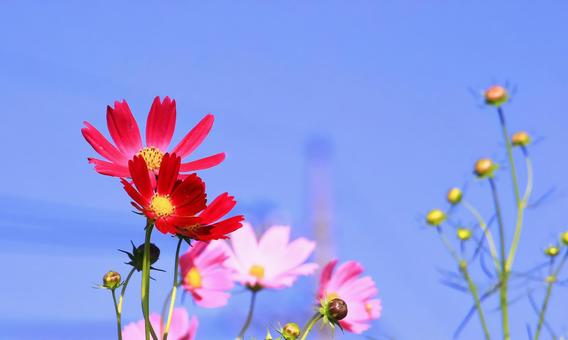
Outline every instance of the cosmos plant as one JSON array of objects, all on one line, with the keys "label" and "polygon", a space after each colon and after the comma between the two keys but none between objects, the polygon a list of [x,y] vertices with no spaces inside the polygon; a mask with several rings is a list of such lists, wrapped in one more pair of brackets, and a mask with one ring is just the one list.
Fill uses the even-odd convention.
[{"label": "cosmos plant", "polygon": [[[496,112],[506,151],[506,163],[502,168],[493,159],[484,157],[477,160],[473,168],[473,176],[482,184],[487,183],[489,188],[488,196],[494,213],[484,217],[474,203],[470,201],[462,188],[456,187],[449,189],[446,197],[448,204],[447,209],[432,209],[425,217],[426,223],[433,228],[444,246],[455,261],[457,268],[455,272],[445,272],[442,282],[452,288],[468,293],[472,300],[472,307],[456,330],[453,338],[457,338],[472,316],[477,314],[485,339],[511,339],[510,316],[510,309],[513,302],[519,301],[518,287],[525,290],[519,296],[526,297],[535,313],[535,321],[527,321],[526,327],[528,338],[536,340],[541,339],[546,328],[552,339],[560,339],[546,319],[547,311],[554,287],[565,285],[568,281],[560,277],[563,268],[568,257],[568,230],[544,249],[545,262],[528,270],[517,270],[515,264],[522,237],[526,210],[539,200],[531,201],[533,190],[533,167],[529,153],[532,140],[527,131],[520,131],[511,135],[508,130],[505,108],[510,101],[509,90],[503,86],[495,85],[484,91],[484,104]],[[512,219],[506,218],[502,205],[500,187],[502,180],[508,174],[512,183],[514,215]],[[487,305],[493,298],[497,300],[500,317],[501,330],[498,336],[489,326],[487,311],[494,308]],[[518,172],[518,157],[524,161],[526,183],[522,184]],[[479,264],[481,270],[473,271],[472,264]],[[535,296],[543,290],[543,296],[539,302]],[[465,219],[473,220],[469,225],[460,222]],[[483,276],[477,278],[476,272]],[[508,171],[501,171],[503,167]],[[514,223],[508,224],[511,219]]]},{"label": "cosmos plant", "polygon": [[[133,242],[131,250],[119,250],[127,255],[130,269],[124,280],[119,272],[109,271],[104,276],[100,288],[110,291],[114,304],[118,339],[139,340],[177,340],[210,339],[207,335],[196,335],[199,322],[195,316],[191,317],[184,307],[176,306],[179,288],[188,294],[198,308],[219,308],[228,305],[233,287],[237,284],[250,292],[251,301],[246,319],[236,337],[244,340],[254,315],[256,296],[263,290],[278,290],[291,288],[300,277],[313,275],[319,266],[308,260],[316,247],[316,243],[302,237],[291,240],[292,227],[288,226],[272,226],[259,236],[243,216],[231,214],[238,201],[226,191],[212,200],[208,199],[205,182],[196,172],[219,165],[226,157],[221,153],[195,160],[185,161],[204,141],[212,127],[215,116],[208,114],[173,148],[169,148],[176,125],[176,101],[166,97],[162,100],[156,96],[151,106],[146,125],[146,139],[143,145],[139,127],[126,101],[115,101],[114,107],[108,106],[106,115],[108,131],[114,144],[92,125],[86,121],[81,131],[85,139],[102,158],[87,158],[97,173],[117,178],[131,201],[134,211],[143,221],[144,243],[137,246]],[[290,322],[275,330],[283,340],[307,339],[317,322],[358,334],[367,330],[372,320],[380,318],[381,306],[375,282],[368,276],[363,276],[363,265],[351,260],[335,268],[338,260],[333,260],[322,269],[319,290],[307,304],[313,306],[314,314],[302,330],[296,322]],[[160,313],[150,313],[150,272],[161,270],[154,266],[160,260],[160,249],[151,242],[155,228],[162,236],[171,236],[176,241],[172,285]],[[122,327],[122,312],[128,285],[136,273],[140,273],[142,319]],[[273,339],[269,331],[265,338]],[[182,253],[183,245],[188,248]]]}]

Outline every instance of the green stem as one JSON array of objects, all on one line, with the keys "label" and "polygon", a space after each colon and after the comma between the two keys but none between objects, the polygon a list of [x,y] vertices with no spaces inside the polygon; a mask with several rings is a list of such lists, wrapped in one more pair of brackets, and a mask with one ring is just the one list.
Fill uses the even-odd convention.
[{"label": "green stem", "polygon": [[[142,301],[142,309],[144,317],[145,323],[145,339],[149,340],[152,329],[149,316],[149,308],[150,278],[150,243],[151,235],[153,228],[153,221],[150,219],[147,220],[146,228],[144,248],[143,258],[142,275],[141,289]],[[158,340],[154,333],[151,337],[155,340]]]},{"label": "green stem", "polygon": [[111,291],[114,304],[116,317],[117,321],[117,325],[118,337],[119,340],[122,340],[122,336],[121,319],[121,313],[118,306],[116,298],[115,289],[112,289]]},{"label": "green stem", "polygon": [[252,320],[254,311],[256,296],[258,292],[257,290],[252,290],[251,300],[247,317],[244,324],[243,325],[240,332],[236,339],[239,340],[243,340],[247,330]]},{"label": "green stem", "polygon": [[500,276],[500,306],[502,317],[502,323],[503,335],[504,340],[510,340],[509,320],[508,309],[508,287],[509,271],[506,266],[505,241],[504,224],[496,185],[493,178],[489,178],[489,180],[491,187],[494,203],[496,213],[499,227],[501,266],[503,269]]},{"label": "green stem", "polygon": [[464,261],[460,261],[460,269],[462,273],[468,284],[469,289],[472,294],[475,304],[482,326],[485,337],[485,339],[490,340],[490,335],[481,304],[481,301],[478,293],[477,288],[471,277],[467,268],[467,263]]},{"label": "green stem", "polygon": [[536,331],[534,340],[538,340],[540,336],[541,331],[544,324],[545,315],[547,310],[548,305],[551,295],[554,282],[549,282],[547,285],[547,289],[544,301],[539,314],[539,319]]},{"label": "green stem", "polygon": [[118,304],[118,309],[121,315],[122,311],[122,307],[123,305],[125,292],[130,280],[136,269],[136,268],[133,267],[127,276],[127,277],[122,285],[121,293],[119,297]]},{"label": "green stem", "polygon": [[436,229],[440,238],[442,242],[446,248],[450,253],[455,260],[459,263],[461,262],[461,259],[451,244],[445,236],[442,230],[440,225]]},{"label": "green stem", "polygon": [[477,219],[479,225],[482,230],[487,241],[489,245],[490,253],[497,271],[498,273],[502,270],[500,266],[499,259],[497,254],[497,250],[493,236],[489,229],[487,224],[481,215],[476,208],[467,201],[463,200],[462,203],[465,208]]},{"label": "green stem", "polygon": [[178,283],[178,273],[179,255],[183,239],[180,237],[176,248],[175,261],[174,276],[172,290],[171,292],[169,310],[167,320],[164,331],[163,336],[163,340],[167,340],[171,322],[173,312],[173,308],[175,303],[177,289]]},{"label": "green stem", "polygon": [[323,317],[321,314],[322,313],[316,313],[311,319],[303,331],[300,340],[304,340],[307,339],[308,334],[309,334],[316,323]]},{"label": "green stem", "polygon": [[509,163],[511,172],[511,176],[513,184],[514,189],[515,199],[519,206],[521,202],[521,199],[516,170],[512,150],[512,144],[508,133],[506,124],[505,117],[502,107],[498,107],[497,111],[499,115],[500,123],[502,130],[503,136],[505,140]]}]

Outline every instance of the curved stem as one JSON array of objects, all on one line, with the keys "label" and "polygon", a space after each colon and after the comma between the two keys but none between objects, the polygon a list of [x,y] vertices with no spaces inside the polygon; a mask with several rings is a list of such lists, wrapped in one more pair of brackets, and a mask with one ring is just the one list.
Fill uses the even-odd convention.
[{"label": "curved stem", "polygon": [[178,274],[179,254],[181,246],[183,239],[180,237],[177,245],[175,257],[175,261],[174,276],[172,289],[170,298],[170,302],[168,315],[163,335],[163,340],[167,340],[168,335],[170,327],[173,311],[173,309],[175,302],[178,283]]},{"label": "curved stem", "polygon": [[316,323],[323,317],[321,314],[322,313],[316,313],[311,319],[303,331],[300,340],[304,340],[307,339],[308,334],[309,334]]},{"label": "curved stem", "polygon": [[256,296],[256,294],[259,292],[255,290],[252,290],[251,300],[247,317],[244,324],[243,325],[240,332],[236,339],[239,340],[243,340],[247,330],[252,320],[254,311]]},{"label": "curved stem", "polygon": [[512,144],[507,130],[504,112],[502,107],[498,107],[497,111],[498,111],[500,122],[501,127],[504,139],[505,139],[508,158],[509,163],[511,172],[511,176],[514,190],[515,198],[517,205],[520,205],[521,201],[520,192],[517,177],[516,169],[513,156],[512,149]]},{"label": "curved stem", "polygon": [[544,301],[539,314],[539,319],[536,331],[534,340],[538,340],[540,336],[541,331],[544,324],[545,316],[550,298],[551,297],[552,289],[554,282],[549,282],[547,285],[547,289]]},{"label": "curved stem", "polygon": [[496,214],[499,226],[501,266],[503,269],[500,276],[500,306],[502,317],[502,322],[503,336],[504,340],[510,340],[509,320],[508,309],[508,281],[510,272],[506,266],[505,241],[504,224],[497,189],[495,182],[493,178],[489,178],[493,197]]},{"label": "curved stem", "polygon": [[487,241],[489,246],[491,256],[493,261],[498,273],[502,270],[500,266],[499,259],[497,254],[497,250],[493,236],[489,229],[487,224],[481,215],[476,208],[467,201],[463,200],[462,203],[465,208],[477,219],[479,225],[482,230]]},{"label": "curved stem", "polygon": [[114,304],[116,317],[117,321],[117,325],[118,337],[119,340],[122,340],[121,318],[121,313],[118,306],[116,298],[115,289],[112,289],[111,291]]},{"label": "curved stem", "polygon": [[485,338],[485,339],[490,340],[490,335],[481,304],[481,301],[478,293],[477,288],[471,277],[467,268],[467,264],[463,260],[460,264],[460,269],[462,273],[468,284],[469,289],[472,294],[474,301],[482,326]]},{"label": "curved stem", "polygon": [[[150,277],[150,243],[151,235],[153,227],[153,221],[149,219],[147,221],[146,228],[144,248],[143,258],[142,275],[141,291],[142,299],[142,309],[144,317],[145,323],[145,339],[149,340],[152,328],[150,321],[149,314],[149,307]],[[156,335],[152,333],[152,338],[157,339]]]},{"label": "curved stem", "polygon": [[129,282],[132,276],[135,271],[135,268],[132,268],[126,278],[122,285],[122,287],[120,295],[117,304],[115,297],[115,293],[114,289],[112,292],[113,294],[113,298],[115,301],[115,307],[117,319],[117,323],[119,330],[119,340],[122,339],[121,328],[121,321],[122,309],[124,298],[125,292]]},{"label": "curved stem", "polygon": [[442,242],[446,248],[450,253],[455,260],[456,260],[459,264],[461,260],[459,256],[451,244],[448,240],[443,233],[440,226],[436,228],[436,229],[438,233]]}]

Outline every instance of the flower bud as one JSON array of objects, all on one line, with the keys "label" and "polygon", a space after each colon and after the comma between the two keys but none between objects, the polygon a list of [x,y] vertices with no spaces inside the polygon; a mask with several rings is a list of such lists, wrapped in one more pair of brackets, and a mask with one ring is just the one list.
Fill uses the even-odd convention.
[{"label": "flower bud", "polygon": [[497,166],[491,159],[487,158],[483,158],[481,159],[480,159],[475,163],[474,172],[479,178],[493,177],[494,172],[497,168]]},{"label": "flower bud", "polygon": [[296,340],[300,335],[300,328],[298,324],[293,322],[290,322],[283,326],[281,334],[285,340]]},{"label": "flower bud", "polygon": [[513,146],[518,146],[525,147],[531,143],[531,139],[528,133],[524,131],[521,131],[514,133],[511,140]]},{"label": "flower bud", "polygon": [[337,298],[336,298],[328,302],[327,311],[329,312],[327,313],[329,318],[334,321],[339,321],[343,319],[347,316],[348,312],[348,307],[344,300]]},{"label": "flower bud", "polygon": [[[126,263],[134,267],[138,271],[142,270],[143,263],[144,247],[144,243],[137,247],[132,243],[132,252],[128,252],[123,250],[119,250],[124,253],[129,257],[130,261]],[[160,250],[157,246],[150,242],[150,263],[151,265],[158,261],[160,254]]]},{"label": "flower bud", "polygon": [[121,276],[118,272],[112,271],[108,271],[103,277],[103,287],[109,289],[113,289],[118,288],[121,282]]},{"label": "flower bud", "polygon": [[550,257],[555,257],[559,254],[560,250],[559,247],[555,246],[550,246],[546,248],[544,252],[546,253],[544,254]]},{"label": "flower bud", "polygon": [[557,282],[557,277],[554,275],[549,275],[545,278],[545,282],[549,284],[553,284],[553,283]]},{"label": "flower bud", "polygon": [[457,231],[457,235],[460,240],[465,241],[470,239],[472,235],[472,231],[466,228],[458,228]]},{"label": "flower bud", "polygon": [[561,237],[562,241],[564,245],[568,246],[568,231],[567,231],[563,233]]},{"label": "flower bud", "polygon": [[484,94],[486,103],[490,105],[499,106],[503,104],[509,99],[507,91],[504,87],[498,85],[494,85],[487,89]]},{"label": "flower bud", "polygon": [[462,199],[463,195],[462,191],[459,188],[455,187],[457,188],[452,188],[448,191],[447,195],[447,199],[450,204],[454,205],[460,203]]},{"label": "flower bud", "polygon": [[439,209],[435,209],[433,210],[432,210],[427,214],[426,219],[427,224],[431,225],[432,226],[438,226],[444,222],[446,218],[446,214],[441,210]]}]

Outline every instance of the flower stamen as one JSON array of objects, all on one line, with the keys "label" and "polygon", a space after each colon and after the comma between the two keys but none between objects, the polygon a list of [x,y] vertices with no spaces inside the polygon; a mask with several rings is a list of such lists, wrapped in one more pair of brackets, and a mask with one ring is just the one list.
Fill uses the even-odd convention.
[{"label": "flower stamen", "polygon": [[265,275],[265,270],[263,266],[259,265],[252,265],[249,271],[249,274],[254,277],[258,279],[263,279]]},{"label": "flower stamen", "polygon": [[196,267],[192,267],[186,275],[185,278],[185,282],[189,285],[194,288],[201,288],[202,286],[202,277],[199,271]]},{"label": "flower stamen", "polygon": [[150,209],[155,213],[158,218],[170,216],[174,211],[174,207],[171,201],[168,196],[154,195],[151,200],[150,205]]},{"label": "flower stamen", "polygon": [[159,169],[161,164],[164,153],[159,149],[155,147],[145,147],[135,154],[142,157],[146,163],[149,170],[153,171]]}]

